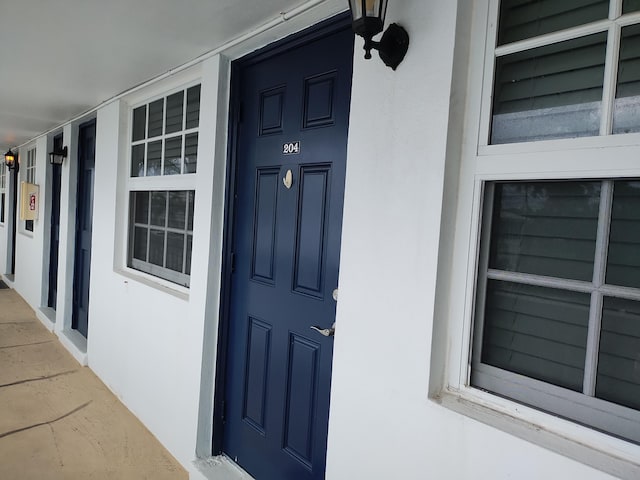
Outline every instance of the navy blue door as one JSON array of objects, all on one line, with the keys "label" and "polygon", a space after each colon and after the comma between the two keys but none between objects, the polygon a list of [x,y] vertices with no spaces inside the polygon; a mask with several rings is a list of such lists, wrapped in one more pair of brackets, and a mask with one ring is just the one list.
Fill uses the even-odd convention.
[{"label": "navy blue door", "polygon": [[[56,308],[57,296],[58,257],[59,243],[60,196],[61,186],[61,165],[55,165],[52,166],[52,195],[50,225],[50,241],[49,264],[49,275],[48,306],[54,309]],[[57,135],[53,140],[54,150],[58,151],[63,149],[63,135]]]},{"label": "navy blue door", "polygon": [[78,162],[78,183],[77,194],[75,258],[73,304],[72,327],[80,332],[83,336],[87,337],[88,329],[88,314],[90,275],[92,220],[95,155],[95,142],[96,124],[94,120],[79,127]]},{"label": "navy blue door", "polygon": [[243,62],[234,72],[237,88],[235,98],[243,103],[235,140],[236,156],[234,238],[232,242],[235,261],[231,280],[223,451],[258,480],[299,480],[324,478],[333,344],[333,336],[325,337],[310,327],[331,328],[335,320],[336,303],[332,292],[337,288],[353,52],[353,36],[348,23],[335,22],[321,30],[316,29],[294,39],[294,43]]}]

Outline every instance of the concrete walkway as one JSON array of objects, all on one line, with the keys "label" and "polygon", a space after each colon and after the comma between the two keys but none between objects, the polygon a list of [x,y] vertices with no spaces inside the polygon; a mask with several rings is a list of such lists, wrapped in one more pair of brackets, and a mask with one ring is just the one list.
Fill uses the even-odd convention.
[{"label": "concrete walkway", "polygon": [[0,480],[49,480],[148,479],[159,480],[188,479],[187,473],[138,420],[133,416],[88,368],[80,366],[67,352],[54,335],[47,331],[24,301],[12,290],[0,288]]}]

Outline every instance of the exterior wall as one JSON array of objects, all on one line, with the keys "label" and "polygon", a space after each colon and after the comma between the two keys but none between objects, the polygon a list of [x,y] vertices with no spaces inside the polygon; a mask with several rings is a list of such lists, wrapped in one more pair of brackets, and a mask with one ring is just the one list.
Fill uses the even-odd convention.
[{"label": "exterior wall", "polygon": [[[206,295],[210,272],[205,268],[194,268],[208,263],[210,245],[219,243],[219,239],[212,240],[211,221],[211,201],[213,193],[213,138],[201,133],[194,218],[193,270],[190,290],[166,286],[166,282],[157,282],[125,267],[125,248],[127,233],[126,191],[123,184],[128,175],[127,153],[128,143],[127,122],[130,110],[126,101],[116,101],[99,110],[97,120],[96,184],[94,202],[94,220],[90,302],[90,319],[88,345],[89,365],[175,456],[186,466],[194,458],[196,439]],[[203,71],[200,121],[202,132],[212,132],[215,128],[218,58],[212,58],[189,74],[189,79],[197,79]]]},{"label": "exterior wall", "polygon": [[[446,339],[431,352],[437,306],[436,289],[449,278],[448,266],[437,257],[451,240],[453,217],[442,216],[455,210],[456,167],[462,145],[460,105],[467,77],[452,78],[457,31],[459,44],[467,40],[470,2],[430,1],[390,2],[387,18],[406,27],[412,39],[407,57],[394,73],[377,60],[366,61],[357,47],[354,66],[341,263],[328,450],[327,478],[335,480],[351,478],[489,478],[496,479],[579,478],[602,479],[610,476],[454,412],[428,398],[429,377],[438,376],[447,350]],[[455,204],[443,206],[443,197]]]},{"label": "exterior wall", "polygon": [[[45,240],[45,235],[48,235],[49,219],[45,217],[43,195],[46,191],[45,186],[48,163],[47,136],[42,136],[26,147],[20,149],[20,166],[18,186],[18,223],[16,243],[16,257],[15,280],[14,286],[30,305],[41,306],[43,286],[42,281],[42,271]],[[36,147],[36,182],[40,187],[38,209],[38,219],[34,221],[34,227],[33,232],[29,232],[24,229],[24,220],[20,220],[20,182],[26,181],[27,151]]]},{"label": "exterior wall", "polygon": [[[468,24],[473,8],[472,0],[391,1],[387,18],[408,29],[412,41],[406,58],[395,73],[377,59],[363,60],[362,39],[356,39],[338,305],[326,478],[330,480],[405,478],[490,478],[497,479],[578,478],[589,480],[612,478],[602,472],[447,408],[432,399],[442,386],[449,344],[447,321],[451,251],[459,164],[462,151],[469,41]],[[213,382],[219,320],[220,264],[223,234],[229,59],[216,54],[190,70],[100,108],[97,113],[97,126],[93,240],[88,341],[71,331],[71,315],[78,122],[63,128],[70,155],[63,167],[60,230],[60,256],[58,306],[51,326],[74,355],[97,373],[185,467],[211,451]],[[191,288],[187,291],[152,280],[125,268],[127,227],[126,192],[129,105],[137,99],[180,85],[181,79],[201,78],[202,90]],[[42,204],[32,238],[19,233],[14,288],[38,311],[46,297],[48,225]],[[225,53],[232,59],[316,21],[317,13],[274,29]],[[38,184],[46,185],[47,137],[36,139]],[[0,260],[5,258],[8,226],[0,229]]]}]

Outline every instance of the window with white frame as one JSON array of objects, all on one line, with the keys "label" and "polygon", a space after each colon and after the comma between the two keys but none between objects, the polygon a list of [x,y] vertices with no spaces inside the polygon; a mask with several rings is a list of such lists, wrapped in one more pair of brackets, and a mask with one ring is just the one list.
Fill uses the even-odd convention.
[{"label": "window with white frame", "polygon": [[551,0],[526,1],[507,0],[501,2],[495,52],[495,69],[491,131],[491,144],[497,144],[539,140],[625,133],[640,131],[640,73],[638,55],[640,44],[640,0],[568,0],[560,2]]},{"label": "window with white frame", "polygon": [[197,165],[198,133],[200,104],[200,85],[194,85],[133,108],[131,114],[130,175],[128,182],[130,208],[129,231],[128,266],[184,286],[189,286],[193,232],[193,219],[195,196],[195,176]]},{"label": "window with white frame", "polygon": [[7,173],[7,169],[4,165],[0,165],[0,224],[4,224],[5,222],[6,199]]},{"label": "window with white frame", "polygon": [[[35,148],[27,150],[27,159],[25,171],[25,181],[28,183],[35,184],[36,180],[36,149]],[[24,228],[26,231],[33,232],[34,228],[34,220],[25,220]]]},{"label": "window with white frame", "polygon": [[490,0],[489,7],[488,47],[479,144],[472,171],[480,217],[476,257],[470,385],[639,444],[640,436],[640,160],[640,1],[554,0]]}]

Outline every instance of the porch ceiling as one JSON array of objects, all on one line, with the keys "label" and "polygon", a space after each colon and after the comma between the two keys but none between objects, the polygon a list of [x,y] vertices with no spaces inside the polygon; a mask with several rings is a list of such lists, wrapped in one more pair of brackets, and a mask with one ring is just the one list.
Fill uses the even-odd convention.
[{"label": "porch ceiling", "polygon": [[0,0],[0,136],[0,153],[19,145],[69,120],[133,86],[160,75],[201,55],[306,2],[301,0],[5,0]]}]

